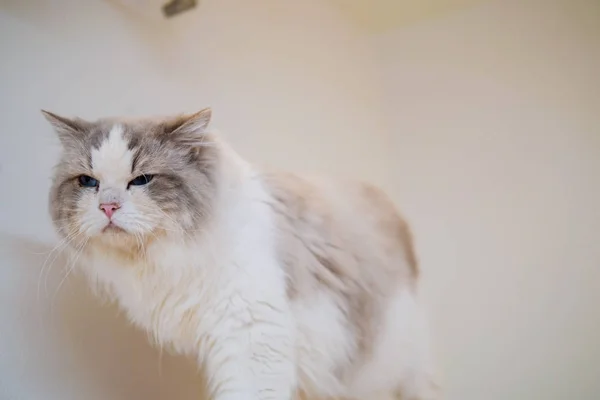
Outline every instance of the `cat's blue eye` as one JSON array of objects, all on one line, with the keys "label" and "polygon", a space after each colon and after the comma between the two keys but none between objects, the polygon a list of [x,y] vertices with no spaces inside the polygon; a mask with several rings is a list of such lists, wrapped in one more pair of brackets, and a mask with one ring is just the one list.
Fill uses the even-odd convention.
[{"label": "cat's blue eye", "polygon": [[146,175],[141,175],[135,178],[129,182],[129,185],[138,186],[145,185],[149,183],[153,178],[155,176],[148,174]]},{"label": "cat's blue eye", "polygon": [[98,187],[99,183],[96,179],[86,175],[80,175],[78,179],[80,185],[84,187],[88,187],[93,188]]}]

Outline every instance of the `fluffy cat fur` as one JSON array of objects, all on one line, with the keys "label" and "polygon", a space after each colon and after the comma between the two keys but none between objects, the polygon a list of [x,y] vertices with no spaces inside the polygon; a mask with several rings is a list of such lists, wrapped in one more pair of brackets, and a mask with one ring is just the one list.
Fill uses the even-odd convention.
[{"label": "fluffy cat fur", "polygon": [[[151,333],[156,341],[195,358],[205,368],[211,397],[217,400],[288,400],[296,397],[319,398],[427,400],[437,398],[429,356],[427,334],[416,296],[418,270],[408,228],[384,193],[368,184],[319,179],[259,170],[243,160],[216,135],[209,133],[210,109],[195,114],[165,118],[128,120],[114,117],[92,122],[44,113],[61,139],[64,151],[56,170],[50,196],[50,211],[57,231],[92,282],[118,302],[133,323]],[[100,210],[101,203],[114,205],[112,217]]]}]

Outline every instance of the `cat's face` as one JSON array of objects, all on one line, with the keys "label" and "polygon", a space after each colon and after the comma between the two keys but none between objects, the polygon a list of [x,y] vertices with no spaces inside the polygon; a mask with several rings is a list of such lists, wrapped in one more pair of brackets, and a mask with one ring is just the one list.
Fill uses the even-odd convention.
[{"label": "cat's face", "polygon": [[218,155],[215,143],[205,129],[210,119],[210,110],[206,109],[194,115],[156,120],[127,121],[112,119],[89,122],[78,119],[71,120],[44,112],[61,139],[64,151],[56,170],[50,196],[50,209],[53,221],[60,235],[68,239],[78,238],[77,242],[93,240],[125,245],[161,235],[185,234],[198,229],[209,213],[215,193],[215,171]]}]

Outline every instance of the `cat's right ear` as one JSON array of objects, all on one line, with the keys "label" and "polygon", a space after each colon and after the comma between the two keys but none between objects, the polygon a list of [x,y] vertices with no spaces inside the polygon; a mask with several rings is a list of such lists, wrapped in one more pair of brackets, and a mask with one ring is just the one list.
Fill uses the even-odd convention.
[{"label": "cat's right ear", "polygon": [[81,136],[85,133],[89,126],[89,123],[78,118],[72,119],[66,118],[44,110],[40,110],[44,116],[52,126],[57,134],[62,144],[66,145],[75,141],[79,141]]}]

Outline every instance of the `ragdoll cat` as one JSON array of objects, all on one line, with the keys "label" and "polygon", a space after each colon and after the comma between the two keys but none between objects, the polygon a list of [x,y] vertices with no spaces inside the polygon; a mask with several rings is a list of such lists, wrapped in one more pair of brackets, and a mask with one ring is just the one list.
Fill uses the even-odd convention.
[{"label": "ragdoll cat", "polygon": [[425,327],[416,296],[418,270],[408,228],[385,195],[369,184],[312,179],[296,175],[261,171],[243,160],[216,135],[207,130],[211,112],[208,108],[195,114],[168,118],[130,120],[113,118],[90,122],[44,113],[61,139],[64,151],[55,173],[49,206],[56,229],[88,276],[121,305],[132,322],[150,332],[157,342],[195,358],[205,369],[211,398],[218,400],[287,400],[301,396],[320,398],[429,400],[436,398]]}]

